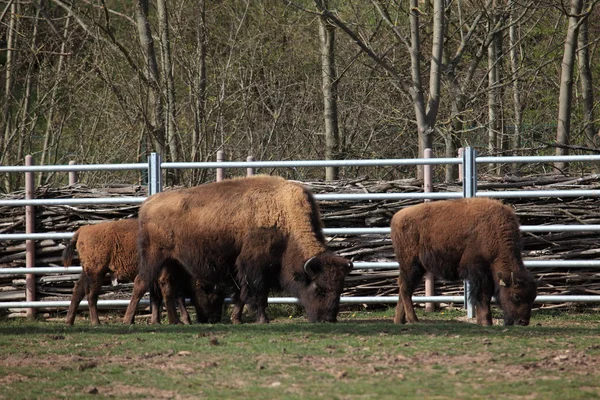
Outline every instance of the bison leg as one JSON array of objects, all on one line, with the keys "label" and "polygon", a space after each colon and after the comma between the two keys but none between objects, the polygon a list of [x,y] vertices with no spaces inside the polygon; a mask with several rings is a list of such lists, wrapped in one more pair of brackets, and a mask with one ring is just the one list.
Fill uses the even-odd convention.
[{"label": "bison leg", "polygon": [[401,306],[397,305],[394,321],[396,323],[402,323],[406,322],[410,323],[414,323],[418,322],[412,301],[412,295],[416,287],[422,278],[425,272],[425,268],[417,261],[410,263],[410,268],[402,267],[408,265],[402,261],[398,280],[399,288],[399,303],[402,302]]},{"label": "bison leg", "polygon": [[185,297],[180,297],[178,296],[176,300],[177,307],[180,313],[182,322],[187,325],[191,324],[191,319],[185,305]]},{"label": "bison leg", "polygon": [[[395,311],[394,322],[396,324],[404,324],[406,323],[406,319],[404,307],[402,299],[403,298],[399,296]],[[400,288],[400,279],[398,279],[398,284]]]},{"label": "bison leg", "polygon": [[139,276],[134,279],[134,285],[131,299],[126,311],[123,322],[125,324],[133,324],[136,311],[139,303],[141,299],[146,292],[148,288],[146,283]]},{"label": "bison leg", "polygon": [[263,287],[252,287],[246,282],[242,284],[240,296],[241,302],[248,304],[252,311],[256,313],[257,322],[265,324],[271,322],[270,321],[266,313],[266,309],[268,304],[268,289]]},{"label": "bison leg", "polygon": [[483,303],[476,306],[476,316],[477,322],[479,325],[488,326],[493,324],[491,311],[490,304],[488,301],[487,304]]},{"label": "bison leg", "polygon": [[468,270],[469,296],[471,303],[475,306],[476,320],[479,325],[487,326],[492,324],[491,300],[494,290],[493,280],[489,272],[490,268],[489,264],[478,262],[480,260],[470,261]]},{"label": "bison leg", "polygon": [[236,292],[233,296],[232,300],[234,305],[233,310],[231,316],[231,320],[233,324],[241,324],[242,322],[242,317],[243,309],[245,304],[243,300],[241,299],[240,294],[239,292]]},{"label": "bison leg", "polygon": [[150,299],[151,319],[150,324],[161,324],[161,314],[163,302],[162,294],[159,294],[159,291],[152,288],[151,287],[149,295]]},{"label": "bison leg", "polygon": [[[157,295],[153,296],[151,292],[151,300],[155,297],[163,299],[165,304],[168,318],[170,324],[180,324],[182,323],[177,314],[175,302],[176,292],[175,284],[173,280],[173,276],[168,272],[164,267],[159,278],[159,284],[162,297]],[[160,312],[162,305],[162,301],[156,300],[156,305],[153,301],[152,314],[152,324],[160,324]],[[186,309],[185,313],[189,322],[189,316]]]},{"label": "bison leg", "polygon": [[88,280],[89,283],[88,304],[90,315],[90,320],[92,325],[99,325],[100,323],[98,315],[97,307],[97,303],[99,295],[101,290],[102,284],[102,279],[96,279],[92,278]]},{"label": "bison leg", "polygon": [[72,296],[68,312],[66,318],[66,324],[73,325],[76,315],[78,307],[81,301],[85,295],[87,282],[87,278],[84,271],[80,276],[74,287]]},{"label": "bison leg", "polygon": [[257,322],[260,323],[269,323],[270,321],[266,313],[266,309],[268,305],[268,296],[260,296],[260,297],[257,301],[256,310],[257,318]]}]

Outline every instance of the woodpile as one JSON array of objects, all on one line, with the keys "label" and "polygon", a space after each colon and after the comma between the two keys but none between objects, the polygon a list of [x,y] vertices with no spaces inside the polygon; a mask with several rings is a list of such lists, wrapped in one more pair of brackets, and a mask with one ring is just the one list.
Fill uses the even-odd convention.
[{"label": "woodpile", "polygon": [[[562,224],[600,224],[600,199],[592,197],[566,198],[519,198],[503,200],[514,207],[523,225]],[[563,232],[559,233],[523,233],[524,258],[530,260],[566,259],[571,260],[596,259],[600,253],[600,240],[595,232]],[[84,205],[80,206],[36,206],[36,232],[71,232],[83,225],[110,220],[135,217],[138,209],[138,205]],[[422,200],[375,201],[323,201],[319,203],[326,228],[349,227],[388,227],[392,215],[401,208],[416,204]],[[573,294],[578,295],[600,295],[600,268],[537,267],[531,270],[539,280],[539,295]],[[479,181],[478,191],[551,190],[579,190],[600,189],[600,175],[589,175],[578,179],[563,177],[537,175],[518,178],[488,178]],[[329,246],[339,254],[357,261],[395,261],[389,235],[348,235],[329,237]],[[315,193],[397,193],[422,192],[422,182],[417,180],[373,181],[366,177],[350,181],[304,183]],[[355,270],[348,278],[344,296],[378,296],[397,295],[397,270]],[[42,187],[36,191],[35,197],[50,199],[90,197],[146,196],[146,188],[142,186],[121,186],[91,189],[81,185],[60,188]],[[69,300],[77,274],[55,274],[37,277],[37,300]],[[47,239],[36,242],[36,266],[61,266],[61,257],[64,241]],[[0,268],[25,266],[25,243],[21,241],[2,241],[0,245]],[[24,207],[0,207],[0,233],[23,233],[25,229]],[[0,301],[23,301],[25,280],[23,275],[0,275]],[[129,299],[132,284],[111,285],[108,277],[100,299]],[[462,295],[462,282],[436,281],[436,295]],[[438,184],[434,186],[434,192],[462,192],[461,184]],[[24,199],[24,192],[15,192],[1,198],[6,199]],[[555,308],[574,307],[574,303],[543,305]],[[424,295],[423,284],[414,295]]]}]

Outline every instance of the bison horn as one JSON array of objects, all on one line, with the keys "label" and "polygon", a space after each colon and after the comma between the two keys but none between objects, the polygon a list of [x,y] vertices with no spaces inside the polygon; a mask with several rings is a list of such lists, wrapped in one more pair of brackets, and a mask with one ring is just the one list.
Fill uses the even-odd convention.
[{"label": "bison horn", "polygon": [[503,287],[507,286],[505,282],[501,279],[499,281],[499,285],[501,286],[505,286]]},{"label": "bison horn", "polygon": [[514,274],[515,273],[511,272],[511,285],[513,285],[514,287],[515,283],[514,278]]},{"label": "bison horn", "polygon": [[314,260],[316,257],[317,256],[313,256],[306,261],[303,268],[304,268],[305,273],[310,277],[313,277],[316,273],[312,267],[311,264]]}]

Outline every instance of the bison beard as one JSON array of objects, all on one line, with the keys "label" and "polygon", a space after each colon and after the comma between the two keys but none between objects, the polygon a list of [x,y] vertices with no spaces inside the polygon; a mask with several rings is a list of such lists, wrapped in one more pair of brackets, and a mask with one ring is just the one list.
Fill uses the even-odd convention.
[{"label": "bison beard", "polygon": [[234,179],[153,195],[142,204],[139,215],[140,231],[138,242],[142,283],[136,283],[126,317],[132,316],[139,300],[148,288],[144,283],[152,284],[171,259],[177,261],[193,277],[220,287],[235,288],[232,322],[240,324],[242,309],[246,303],[256,311],[258,322],[267,323],[266,306],[270,289],[280,287],[298,298],[304,307],[311,322],[336,320],[345,277],[352,268],[352,263],[332,253],[326,248],[318,206],[310,192],[301,185],[277,177],[258,176]]},{"label": "bison beard", "polygon": [[426,271],[432,272],[436,277],[451,280],[463,279],[470,282],[470,295],[476,310],[478,323],[482,325],[492,325],[490,302],[494,295],[502,310],[505,325],[528,325],[537,290],[533,275],[524,267],[521,256],[521,238],[518,219],[512,209],[498,201],[482,198],[439,201],[409,207],[396,213],[391,221],[391,237],[395,253],[400,266],[399,282],[399,298],[394,319],[395,323],[417,322],[411,297]]}]

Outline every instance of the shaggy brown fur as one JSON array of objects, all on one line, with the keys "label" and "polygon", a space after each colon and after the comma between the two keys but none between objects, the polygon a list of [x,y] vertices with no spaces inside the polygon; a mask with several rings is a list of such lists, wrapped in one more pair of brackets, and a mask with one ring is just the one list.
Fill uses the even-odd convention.
[{"label": "shaggy brown fur", "polygon": [[[78,306],[83,298],[87,293],[91,322],[94,326],[100,323],[97,312],[97,300],[106,274],[110,273],[119,281],[128,283],[138,279],[138,256],[137,249],[138,219],[128,219],[126,220],[105,222],[100,224],[81,227],[75,233],[72,239],[63,252],[63,263],[66,267],[71,265],[76,247],[83,270],[80,278],[75,286],[66,320],[67,324],[73,325]],[[220,320],[223,298],[214,297],[212,288],[196,281],[191,283],[195,288],[188,287],[187,292],[192,294],[192,301],[197,311],[197,318],[199,322],[205,322],[216,319]],[[165,270],[160,277],[158,283],[162,296],[156,296],[158,300],[153,304],[152,323],[159,323],[160,318],[161,298],[168,304],[177,301],[184,322],[189,323],[190,319],[181,297],[176,297],[176,286],[174,282],[177,275],[184,272],[175,265],[170,271]],[[175,323],[180,323],[176,313],[170,313],[168,322]],[[180,278],[181,282],[190,285],[190,279],[185,280]]]},{"label": "shaggy brown fur", "polygon": [[[339,300],[345,277],[352,268],[352,263],[332,253],[326,248],[319,211],[311,193],[301,185],[276,177],[257,176],[253,177],[233,179],[186,189],[156,194],[147,199],[139,209],[140,229],[139,247],[141,256],[140,273],[148,283],[155,282],[162,267],[169,260],[177,260],[193,277],[218,284],[239,286],[239,300],[257,309],[258,322],[269,322],[265,312],[268,292],[271,288],[279,286],[298,297],[305,308],[310,321],[336,321],[339,305]],[[134,290],[134,298],[141,296],[147,290],[139,285]],[[238,310],[234,310],[233,322],[241,322],[236,317]],[[134,313],[133,299],[128,312]]]},{"label": "shaggy brown fur", "polygon": [[430,271],[437,277],[450,280],[465,279],[470,282],[471,289],[470,294],[477,313],[477,322],[482,325],[492,325],[490,304],[494,294],[503,311],[505,325],[529,325],[532,305],[538,291],[532,274],[524,267],[521,256],[521,238],[518,220],[512,208],[492,199],[474,198],[431,202],[406,208],[396,213],[391,222],[391,238],[396,256],[400,264],[399,285],[399,298],[394,319],[396,323],[417,322],[411,298],[414,291],[426,271]]}]

